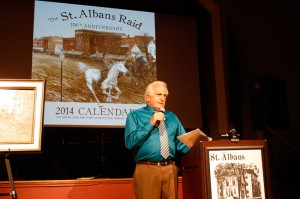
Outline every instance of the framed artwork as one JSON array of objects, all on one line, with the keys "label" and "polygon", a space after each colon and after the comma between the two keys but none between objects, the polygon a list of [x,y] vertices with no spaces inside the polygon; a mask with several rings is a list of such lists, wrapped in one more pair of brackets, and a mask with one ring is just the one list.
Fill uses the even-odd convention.
[{"label": "framed artwork", "polygon": [[9,152],[16,152],[37,151],[41,151],[41,142],[43,122],[44,100],[45,80],[36,80],[26,79],[22,80],[6,79],[8,80],[2,79],[0,82],[0,151],[4,153]]},{"label": "framed artwork", "polygon": [[270,198],[268,191],[268,183],[269,179],[267,162],[266,147],[265,141],[262,141],[262,144],[258,144],[254,143],[245,145],[241,144],[236,145],[231,143],[227,146],[204,146],[204,151],[206,172],[207,190],[208,198],[223,199],[257,198],[263,199]]}]

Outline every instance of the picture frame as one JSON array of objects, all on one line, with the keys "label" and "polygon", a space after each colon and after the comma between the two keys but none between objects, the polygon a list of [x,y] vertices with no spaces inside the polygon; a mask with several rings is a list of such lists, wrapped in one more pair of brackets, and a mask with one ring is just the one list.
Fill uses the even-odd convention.
[{"label": "picture frame", "polygon": [[208,198],[224,199],[249,198],[258,198],[263,199],[270,198],[269,186],[269,169],[267,155],[267,148],[266,141],[262,140],[260,141],[249,141],[245,144],[241,143],[234,143],[230,142],[226,145],[213,146],[203,145],[203,151],[205,158],[204,176],[206,176],[207,192]]},{"label": "picture frame", "polygon": [[0,82],[0,147],[0,153],[19,152],[41,151],[41,143],[43,124],[44,101],[45,85],[46,84],[45,80],[25,79],[1,79]]}]

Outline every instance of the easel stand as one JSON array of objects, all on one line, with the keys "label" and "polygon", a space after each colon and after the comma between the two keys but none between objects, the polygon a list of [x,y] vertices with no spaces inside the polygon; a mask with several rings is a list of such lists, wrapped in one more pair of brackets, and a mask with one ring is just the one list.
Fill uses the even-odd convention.
[{"label": "easel stand", "polygon": [[13,199],[16,199],[17,198],[17,194],[15,188],[12,174],[11,169],[9,157],[9,154],[7,153],[5,153],[5,160],[8,176],[10,182],[11,192],[9,193],[0,193],[0,196],[9,196],[11,195]]}]

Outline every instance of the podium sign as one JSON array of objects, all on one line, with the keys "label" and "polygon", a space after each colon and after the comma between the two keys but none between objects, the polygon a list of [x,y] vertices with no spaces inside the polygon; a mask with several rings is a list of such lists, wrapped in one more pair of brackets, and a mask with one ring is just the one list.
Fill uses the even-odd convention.
[{"label": "podium sign", "polygon": [[251,198],[255,198],[266,199],[270,198],[270,183],[269,168],[267,154],[267,145],[265,140],[242,140],[238,142],[232,142],[229,140],[224,141],[203,141],[194,146],[182,159],[182,175],[183,195],[185,199],[218,199]]}]

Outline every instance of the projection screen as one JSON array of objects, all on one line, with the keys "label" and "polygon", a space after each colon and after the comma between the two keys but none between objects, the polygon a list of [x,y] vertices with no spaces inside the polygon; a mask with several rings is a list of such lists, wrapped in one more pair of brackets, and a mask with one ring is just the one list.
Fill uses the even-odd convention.
[{"label": "projection screen", "polygon": [[[127,114],[131,111],[144,106],[144,91],[147,84],[156,80],[162,80],[168,82],[170,93],[166,108],[177,113],[183,121],[187,128],[202,128],[197,58],[196,29],[194,20],[188,17],[162,15],[158,13],[84,5],[43,1],[35,1],[33,41],[32,52],[32,79],[46,79],[44,126],[67,126],[124,127]],[[191,92],[187,92],[188,87],[193,88]],[[156,34],[162,37],[157,39]],[[187,34],[186,31],[193,31]],[[178,29],[175,33],[173,29]]]}]

